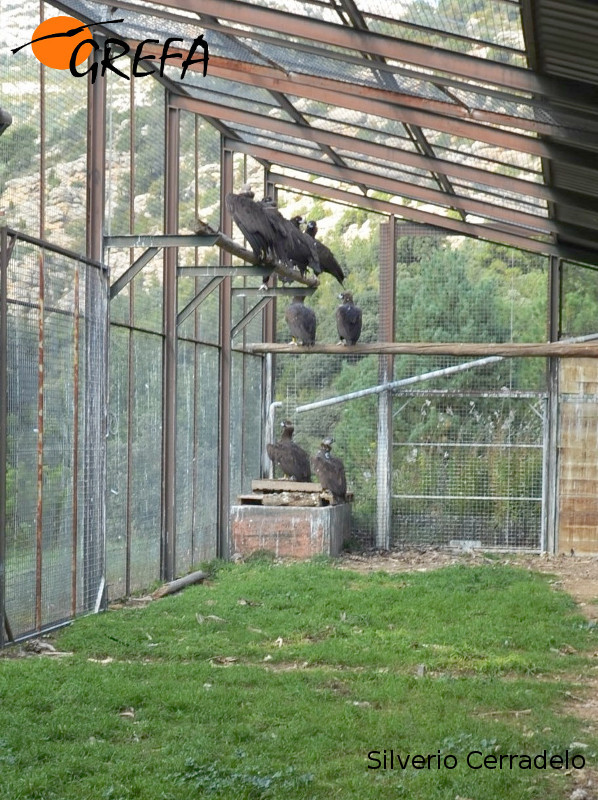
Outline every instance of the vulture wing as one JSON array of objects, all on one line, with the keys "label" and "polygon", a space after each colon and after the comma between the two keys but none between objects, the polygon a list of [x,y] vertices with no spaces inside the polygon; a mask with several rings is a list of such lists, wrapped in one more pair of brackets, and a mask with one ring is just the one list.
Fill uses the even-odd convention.
[{"label": "vulture wing", "polygon": [[344,501],[346,498],[346,479],[344,466],[341,460],[335,457],[329,455],[320,449],[314,459],[314,470],[323,488],[329,490],[333,495],[336,500]]},{"label": "vulture wing", "polygon": [[287,308],[285,312],[285,317],[289,330],[294,341],[304,345],[311,345],[315,344],[316,328],[317,324],[315,312],[310,308],[305,306],[302,302],[292,302]]}]

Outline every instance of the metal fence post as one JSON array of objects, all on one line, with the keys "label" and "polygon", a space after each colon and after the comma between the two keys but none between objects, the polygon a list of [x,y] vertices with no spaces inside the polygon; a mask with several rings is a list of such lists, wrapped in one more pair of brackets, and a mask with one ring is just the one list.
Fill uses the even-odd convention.
[{"label": "metal fence post", "polygon": [[8,261],[7,230],[4,225],[0,230],[0,649],[5,645],[5,620],[6,616],[5,605],[6,559],[6,500],[7,442],[8,382],[7,349],[8,345],[7,332],[7,297],[8,283],[7,279]]},{"label": "metal fence post", "polygon": [[[175,540],[176,514],[175,509],[176,487],[176,426],[177,378],[177,248],[167,247],[164,252],[164,271],[163,314],[164,336],[163,365],[163,434],[162,529],[161,566],[162,578],[167,581],[173,580],[175,573],[176,544]],[[178,233],[178,189],[179,133],[180,111],[167,107],[165,214],[165,233]]]},{"label": "metal fence post", "polygon": [[[109,285],[106,270],[87,265],[85,295],[85,342],[86,346],[84,416],[84,497],[83,528],[83,610],[98,610],[105,602],[106,486],[107,447],[106,447],[108,380],[107,360],[108,344],[108,305]],[[105,129],[106,81],[99,80],[89,86],[88,105],[88,141],[87,256],[95,261],[103,263],[104,204],[105,192]]]},{"label": "metal fence post", "polygon": [[[375,544],[377,548],[385,550],[390,549],[392,528],[392,477],[393,441],[392,392],[388,390],[379,394],[378,409],[377,450],[377,519]],[[396,232],[395,217],[391,216],[388,223],[380,225],[379,330],[379,340],[389,342],[395,341],[395,284]],[[394,355],[380,355],[379,360],[379,382],[386,383],[392,381],[394,369]]]},{"label": "metal fence post", "polygon": [[[548,359],[548,394],[545,423],[547,430],[544,440],[545,445],[543,474],[545,482],[543,489],[543,514],[541,551],[555,554],[558,549],[558,530],[559,526],[558,507],[559,477],[558,456],[558,432],[560,411],[559,394],[559,384],[560,358],[553,357]],[[562,264],[561,259],[553,256],[549,260],[548,337],[550,342],[558,341],[560,334],[561,290]]]},{"label": "metal fence post", "polygon": [[[231,310],[232,280],[229,275],[222,282],[220,288],[220,362],[219,401],[220,431],[219,454],[219,482],[220,488],[217,555],[222,558],[228,558],[230,549],[229,536],[230,494],[231,489],[230,462],[231,432],[230,428],[231,418],[231,371],[232,363],[231,340]],[[232,235],[232,220],[225,204],[225,195],[233,189],[233,155],[231,151],[221,147],[221,231],[226,235]],[[232,255],[222,250],[222,264],[227,265],[232,264]]]}]

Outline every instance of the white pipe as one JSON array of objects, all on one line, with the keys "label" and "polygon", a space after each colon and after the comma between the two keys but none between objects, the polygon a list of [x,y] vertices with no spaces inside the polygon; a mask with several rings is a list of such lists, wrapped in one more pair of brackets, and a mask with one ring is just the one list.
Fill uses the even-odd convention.
[{"label": "white pipe", "polygon": [[438,377],[442,377],[503,360],[504,356],[492,356],[418,375],[360,390],[347,394],[300,406],[294,410],[298,413],[340,403],[370,395],[428,380]]}]

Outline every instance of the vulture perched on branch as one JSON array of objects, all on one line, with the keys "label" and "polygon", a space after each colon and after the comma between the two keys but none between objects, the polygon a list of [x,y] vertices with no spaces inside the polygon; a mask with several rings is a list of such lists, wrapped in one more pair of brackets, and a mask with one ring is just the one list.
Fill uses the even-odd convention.
[{"label": "vulture perched on branch", "polygon": [[310,266],[316,275],[320,270],[316,247],[312,239],[300,230],[294,222],[283,217],[272,198],[266,197],[259,201],[254,201],[254,193],[249,185],[245,185],[240,194],[228,193],[225,198],[226,206],[236,224],[249,244],[256,258],[260,260],[268,259],[277,260],[289,268],[297,267],[303,276]]},{"label": "vulture perched on branch", "polygon": [[228,193],[225,198],[225,204],[234,221],[251,248],[255,257],[260,260],[275,257],[274,244],[278,237],[285,235],[283,231],[277,231],[274,227],[273,222],[263,202],[256,202],[250,186],[246,184],[240,194]]},{"label": "vulture perched on branch", "polygon": [[318,230],[316,222],[312,220],[307,223],[306,229],[306,233],[314,240],[319,261],[320,268],[322,272],[326,272],[332,275],[343,286],[345,275],[340,265],[331,250],[325,245],[315,238]]},{"label": "vulture perched on branch", "polygon": [[274,465],[280,467],[285,477],[295,481],[307,482],[311,481],[310,459],[307,453],[298,445],[292,441],[294,427],[291,421],[285,420],[281,423],[282,429],[281,439],[273,444],[267,443],[267,453]]},{"label": "vulture perched on branch", "polygon": [[314,470],[322,487],[330,492],[333,497],[333,504],[335,505],[340,502],[345,502],[346,498],[346,479],[344,466],[341,460],[331,455],[331,448],[333,440],[330,436],[322,440],[319,450],[313,460],[313,464]]},{"label": "vulture perched on branch", "polygon": [[352,292],[343,292],[339,296],[343,303],[337,307],[336,314],[337,329],[341,342],[347,345],[355,345],[360,337],[362,326],[362,312],[360,308],[354,304]]},{"label": "vulture perched on branch", "polygon": [[304,304],[305,296],[294,296],[292,301],[285,311],[285,319],[289,328],[293,343],[303,345],[315,345],[316,328],[317,324],[315,312]]}]

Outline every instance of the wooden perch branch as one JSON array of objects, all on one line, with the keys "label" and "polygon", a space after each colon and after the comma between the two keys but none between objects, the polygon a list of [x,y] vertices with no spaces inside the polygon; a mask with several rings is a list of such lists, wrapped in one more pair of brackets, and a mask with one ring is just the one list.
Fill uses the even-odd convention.
[{"label": "wooden perch branch", "polygon": [[563,342],[545,343],[405,343],[367,343],[350,346],[335,344],[317,343],[313,346],[302,346],[278,343],[258,343],[246,345],[246,350],[251,353],[326,354],[360,355],[383,354],[444,355],[462,357],[481,357],[490,356],[513,357],[559,357],[598,358],[598,345],[594,342]]},{"label": "wooden perch branch", "polygon": [[215,230],[207,223],[198,219],[196,223],[195,233],[205,235],[216,235],[218,238],[215,243],[219,247],[229,253],[251,264],[269,267],[282,278],[296,282],[312,288],[319,286],[319,280],[314,276],[310,276],[302,277],[299,270],[290,268],[278,262],[270,260],[265,260],[261,261],[255,257],[252,251],[241,246],[233,241],[233,239],[220,232]]}]

